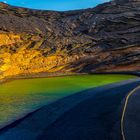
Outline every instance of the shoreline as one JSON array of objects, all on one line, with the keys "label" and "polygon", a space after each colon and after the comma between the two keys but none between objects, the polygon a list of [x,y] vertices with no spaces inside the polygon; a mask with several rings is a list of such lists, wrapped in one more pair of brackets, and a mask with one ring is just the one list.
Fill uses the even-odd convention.
[{"label": "shoreline", "polygon": [[48,73],[44,72],[40,73],[24,74],[12,76],[6,77],[2,79],[0,79],[0,84],[3,84],[14,80],[27,79],[43,78],[50,78],[57,77],[72,76],[85,75],[89,75],[100,74],[98,75],[107,74],[117,74],[128,75],[132,75],[140,77],[140,72],[136,72],[132,71],[133,72],[98,72],[82,73]]},{"label": "shoreline", "polygon": [[[38,119],[35,121],[35,125],[37,126],[41,124],[39,122],[40,118],[36,117],[36,116],[40,115],[39,116],[45,118],[46,124],[46,126],[41,126],[43,127],[41,131],[46,127],[48,127],[51,123],[52,125],[54,121],[63,116],[63,114],[69,111],[73,108],[74,108],[78,105],[84,101],[88,100],[94,97],[94,95],[96,95],[102,91],[104,91],[104,93],[110,89],[110,90],[114,91],[114,88],[120,88],[125,86],[129,87],[130,89],[130,86],[128,86],[126,85],[131,85],[131,90],[133,89],[133,86],[130,84],[136,85],[134,87],[137,85],[139,85],[140,81],[140,79],[133,79],[125,81],[124,81],[98,87],[89,89],[79,92],[79,94],[76,93],[72,95],[65,97],[47,105],[45,105],[42,107],[34,111],[33,111],[22,117],[9,124],[5,125],[4,127],[0,128],[0,135],[5,135],[6,132],[10,131],[14,131],[15,134],[15,130],[17,131],[21,129],[18,128],[18,124],[19,126],[21,125],[26,126],[24,123],[29,123],[32,119],[33,118]],[[74,98],[75,103],[74,101],[73,105],[70,105],[69,102],[73,101]],[[45,116],[43,117],[43,114],[48,116],[48,121],[47,121]],[[50,116],[47,115],[47,111],[49,113],[51,112]],[[55,113],[55,112],[57,112],[57,117]],[[56,107],[55,111],[54,109],[54,107]],[[29,127],[27,126],[26,130]],[[108,95],[112,95],[114,94],[110,94]],[[95,94],[90,94],[93,93]],[[53,109],[54,111],[52,111]],[[13,128],[17,128],[15,129]],[[123,102],[123,99],[122,100]]]},{"label": "shoreline", "polygon": [[0,84],[3,84],[14,80],[27,79],[43,78],[49,78],[58,77],[71,76],[84,75],[88,75],[88,73],[34,73],[32,74],[25,75],[23,74],[24,75],[19,75],[11,76],[1,79],[0,80]]},{"label": "shoreline", "polygon": [[140,77],[140,72],[138,71],[121,71],[119,72],[115,71],[117,72],[113,71],[115,72],[94,72],[92,73],[92,72],[88,74],[122,74],[128,75],[126,74],[130,75],[134,75]]}]

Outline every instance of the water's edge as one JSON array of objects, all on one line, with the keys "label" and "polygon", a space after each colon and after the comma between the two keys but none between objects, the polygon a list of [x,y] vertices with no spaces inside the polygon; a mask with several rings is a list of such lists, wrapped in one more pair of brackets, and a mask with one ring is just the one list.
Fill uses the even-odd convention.
[{"label": "water's edge", "polygon": [[58,102],[65,99],[73,97],[77,94],[80,94],[84,92],[88,91],[92,89],[93,90],[99,91],[103,89],[106,90],[109,88],[114,88],[115,86],[124,85],[134,82],[139,82],[140,80],[140,78],[133,78],[135,79],[126,80],[119,82],[114,83],[101,86],[96,87],[94,88],[86,89],[86,90],[74,93],[71,95],[67,95],[69,96],[63,97],[61,98],[46,104],[47,105],[44,105],[34,110],[29,111],[31,112],[25,113],[25,114],[18,117],[14,120],[10,122],[5,123],[5,125],[1,127],[0,128],[0,134],[4,132],[8,129],[14,126],[18,123],[25,119],[26,118],[27,118],[33,114],[37,112],[43,108],[51,105],[55,103],[56,102]]}]

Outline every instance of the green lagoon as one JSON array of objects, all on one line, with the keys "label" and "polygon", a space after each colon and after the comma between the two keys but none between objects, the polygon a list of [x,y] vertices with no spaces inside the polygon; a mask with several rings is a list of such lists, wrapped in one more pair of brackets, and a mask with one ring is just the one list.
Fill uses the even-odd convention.
[{"label": "green lagoon", "polygon": [[89,88],[100,86],[129,79],[134,78],[136,76],[116,74],[107,74],[105,75],[88,75],[68,76],[61,77],[45,78],[25,79],[16,80],[2,84],[0,86],[0,127],[4,126],[5,124],[9,123],[26,114],[42,106],[54,101],[58,99],[72,94]]}]

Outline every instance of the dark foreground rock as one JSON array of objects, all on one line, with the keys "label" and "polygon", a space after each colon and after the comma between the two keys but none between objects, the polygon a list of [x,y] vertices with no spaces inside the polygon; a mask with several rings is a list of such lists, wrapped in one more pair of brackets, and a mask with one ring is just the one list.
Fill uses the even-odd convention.
[{"label": "dark foreground rock", "polygon": [[140,97],[140,85],[137,90],[132,94],[128,101],[126,110],[125,111],[123,126],[124,130],[124,135],[127,140],[139,140],[140,136],[139,129],[140,131],[140,124],[139,126],[140,118],[140,101],[139,103]]}]

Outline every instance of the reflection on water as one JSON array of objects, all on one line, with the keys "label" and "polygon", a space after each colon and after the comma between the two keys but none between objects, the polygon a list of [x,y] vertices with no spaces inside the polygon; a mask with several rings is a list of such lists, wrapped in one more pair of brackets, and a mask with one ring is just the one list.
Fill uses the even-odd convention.
[{"label": "reflection on water", "polygon": [[[20,96],[15,95],[5,96],[6,95],[0,96],[0,126],[4,124],[5,124],[5,122],[9,121],[14,120],[18,117],[20,116],[18,115],[23,115],[25,113],[30,112],[30,111],[35,109],[41,106],[43,106],[43,104],[47,103],[48,100],[49,102],[49,97],[41,95],[42,94],[38,95],[31,95],[24,94],[22,95],[18,95]],[[50,97],[54,99],[55,99],[55,96]]]},{"label": "reflection on water", "polygon": [[134,76],[126,75],[128,76],[120,75],[83,75],[81,76],[69,76],[63,77],[45,78],[27,79],[17,80],[6,83],[0,85],[0,127],[4,126],[7,123],[15,120],[21,116],[44,105],[57,99],[82,90],[93,87],[110,83],[120,81],[126,79],[132,78]]}]

